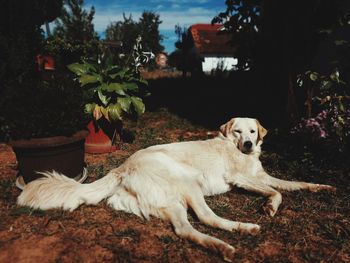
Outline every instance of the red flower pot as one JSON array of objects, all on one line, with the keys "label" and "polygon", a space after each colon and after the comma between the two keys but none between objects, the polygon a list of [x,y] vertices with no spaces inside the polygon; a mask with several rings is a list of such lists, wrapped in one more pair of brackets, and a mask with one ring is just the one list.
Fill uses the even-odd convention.
[{"label": "red flower pot", "polygon": [[39,69],[40,70],[55,70],[55,62],[53,57],[51,56],[37,55],[37,61]]},{"label": "red flower pot", "polygon": [[119,136],[121,128],[121,124],[109,123],[106,119],[101,119],[96,122],[94,121],[90,121],[87,127],[89,131],[89,134],[86,139],[85,146],[85,152],[90,153],[108,153],[113,152],[117,150],[117,146],[113,144],[117,136]]}]

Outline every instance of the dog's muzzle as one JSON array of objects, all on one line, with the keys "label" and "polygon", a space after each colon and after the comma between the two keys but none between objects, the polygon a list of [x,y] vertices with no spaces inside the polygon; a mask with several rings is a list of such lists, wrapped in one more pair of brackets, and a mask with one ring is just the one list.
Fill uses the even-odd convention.
[{"label": "dog's muzzle", "polygon": [[244,153],[250,153],[252,151],[253,143],[250,141],[246,141],[243,143],[243,146],[244,150],[243,148]]}]

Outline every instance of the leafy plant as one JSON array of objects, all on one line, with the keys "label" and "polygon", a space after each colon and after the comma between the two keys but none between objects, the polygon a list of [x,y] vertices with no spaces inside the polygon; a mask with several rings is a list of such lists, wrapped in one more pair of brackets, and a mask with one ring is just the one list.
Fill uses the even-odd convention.
[{"label": "leafy plant", "polygon": [[297,80],[299,87],[306,88],[307,96],[305,103],[307,109],[306,114],[306,118],[303,118],[299,124],[291,130],[295,133],[300,133],[306,135],[314,142],[318,142],[322,140],[327,140],[337,146],[338,150],[343,151],[348,143],[350,138],[350,105],[349,86],[345,82],[341,80],[339,71],[336,68],[330,75],[322,75],[317,72],[312,71],[308,71],[301,75],[299,75]]},{"label": "leafy plant", "polygon": [[13,82],[4,87],[8,90],[1,99],[1,109],[0,139],[10,140],[47,137],[66,135],[68,136],[79,130],[83,129],[86,125],[87,121],[82,107],[83,103],[83,95],[82,90],[77,83],[75,83],[70,75],[55,73],[42,79],[31,79],[27,78],[24,82]]},{"label": "leafy plant", "polygon": [[82,108],[82,89],[72,81],[72,77],[66,74],[51,73],[38,71],[38,66],[35,62],[37,55],[42,54],[44,41],[41,26],[46,22],[52,21],[59,15],[62,5],[62,0],[37,0],[29,1],[14,0],[10,1],[0,1],[0,77],[1,81],[0,96],[0,140],[10,140],[44,137],[62,135],[70,135],[85,126],[84,115]]},{"label": "leafy plant", "polygon": [[121,67],[113,64],[107,60],[106,62],[99,64],[95,64],[86,62],[82,63],[75,63],[68,65],[68,68],[77,75],[77,78],[80,84],[84,89],[86,97],[85,112],[91,114],[96,121],[103,117],[111,122],[123,120],[124,117],[136,117],[144,113],[145,109],[145,106],[142,100],[143,96],[147,95],[145,88],[148,83],[133,68]]}]

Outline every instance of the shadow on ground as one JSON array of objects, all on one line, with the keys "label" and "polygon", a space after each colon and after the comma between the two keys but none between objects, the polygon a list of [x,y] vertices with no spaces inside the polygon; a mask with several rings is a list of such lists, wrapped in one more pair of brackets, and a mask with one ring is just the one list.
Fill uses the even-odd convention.
[{"label": "shadow on ground", "polygon": [[197,124],[211,129],[215,129],[229,119],[235,116],[244,116],[257,118],[270,125],[274,123],[273,116],[267,114],[267,108],[272,102],[267,102],[265,98],[263,88],[256,84],[257,81],[253,78],[251,73],[245,72],[228,77],[212,77],[206,76],[194,78],[165,78],[149,80],[149,88],[152,95],[145,100],[149,110],[154,110],[160,107],[166,107],[172,112]]}]

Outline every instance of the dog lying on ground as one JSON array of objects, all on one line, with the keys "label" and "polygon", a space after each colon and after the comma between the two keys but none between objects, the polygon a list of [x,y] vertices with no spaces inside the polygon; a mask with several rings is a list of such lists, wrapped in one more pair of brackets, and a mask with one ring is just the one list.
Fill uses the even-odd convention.
[{"label": "dog lying on ground", "polygon": [[114,209],[126,211],[147,219],[152,215],[171,222],[177,235],[220,253],[226,261],[232,260],[235,251],[234,247],[218,239],[202,233],[193,228],[187,218],[187,208],[191,207],[200,221],[210,226],[230,231],[236,230],[244,233],[257,234],[260,229],[260,225],[227,220],[216,215],[208,206],[205,201],[204,196],[220,194],[229,191],[234,185],[262,195],[268,198],[263,210],[270,216],[274,216],[282,200],[282,196],[275,188],[290,191],[304,189],[312,191],[327,190],[334,190],[332,186],[300,182],[294,182],[282,180],[269,176],[264,170],[259,159],[263,139],[267,132],[257,120],[248,118],[234,118],[220,127],[220,134],[216,138],[203,141],[191,141],[152,146],[135,153],[120,166],[112,170],[104,177],[90,184],[80,184],[74,180],[54,172],[50,173],[42,173],[46,176],[27,184],[18,198],[18,204],[44,210],[54,208],[61,208],[72,211],[82,204],[96,204],[105,199]]}]

